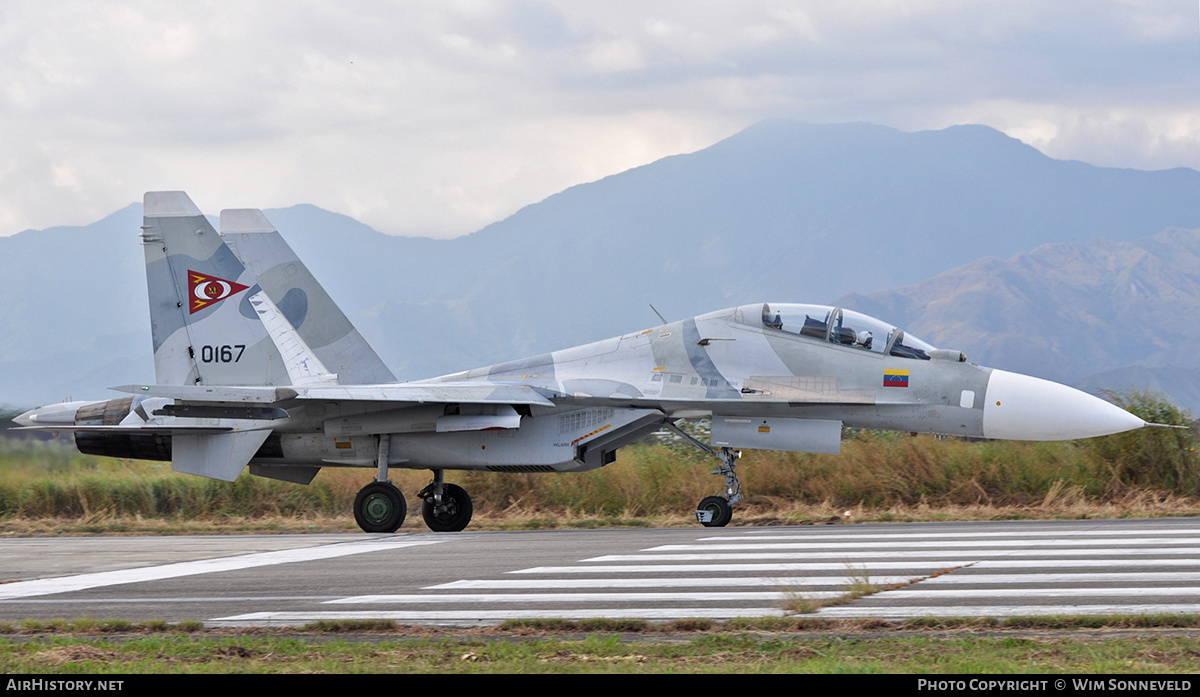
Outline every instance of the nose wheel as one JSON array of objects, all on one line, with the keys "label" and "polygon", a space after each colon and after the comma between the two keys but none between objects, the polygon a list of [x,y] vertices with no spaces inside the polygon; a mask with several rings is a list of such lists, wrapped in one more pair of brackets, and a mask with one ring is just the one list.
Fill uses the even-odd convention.
[{"label": "nose wheel", "polygon": [[697,521],[706,527],[725,527],[732,518],[732,507],[726,499],[720,496],[709,496],[702,500],[695,511]]}]

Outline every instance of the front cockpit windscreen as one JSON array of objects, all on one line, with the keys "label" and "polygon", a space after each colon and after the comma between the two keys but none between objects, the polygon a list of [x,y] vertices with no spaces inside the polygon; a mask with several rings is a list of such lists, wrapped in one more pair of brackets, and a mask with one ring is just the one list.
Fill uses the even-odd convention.
[{"label": "front cockpit windscreen", "polygon": [[925,360],[929,360],[934,347],[880,320],[858,312],[830,306],[790,304],[763,304],[762,323],[767,327],[841,345],[893,356]]}]

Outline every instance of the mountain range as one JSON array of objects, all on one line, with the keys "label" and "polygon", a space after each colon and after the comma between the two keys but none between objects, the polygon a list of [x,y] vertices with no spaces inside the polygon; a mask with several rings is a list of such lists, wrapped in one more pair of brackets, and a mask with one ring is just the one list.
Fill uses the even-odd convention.
[{"label": "mountain range", "polygon": [[1100,238],[1082,244],[1064,243],[1045,245],[1007,259],[984,258],[903,288],[863,295],[853,294],[837,299],[834,303],[889,319],[937,346],[965,351],[970,361],[1074,384],[1091,392],[1151,388],[1194,410],[1200,402],[1200,353],[1187,352],[1200,343],[1200,324],[1190,319],[1200,316],[1200,231],[1173,228],[1129,243]]},{"label": "mountain range", "polygon": [[[911,134],[872,124],[815,125],[778,121],[759,124],[699,152],[668,158],[556,194],[478,232],[448,241],[384,235],[345,216],[307,205],[265,211],[400,379],[427,377],[600,339],[657,324],[649,303],[671,320],[754,301],[839,303],[874,314],[940,346],[965,350],[969,360],[1096,388],[1156,383],[1189,407],[1200,405],[1200,384],[1187,378],[1200,359],[1187,354],[1200,297],[1200,173],[1188,168],[1149,172],[1057,160],[986,126],[965,126]],[[0,402],[23,406],[66,398],[100,398],[108,385],[153,380],[137,203],[87,226],[26,231],[0,240]],[[222,203],[196,201],[213,215]]]}]

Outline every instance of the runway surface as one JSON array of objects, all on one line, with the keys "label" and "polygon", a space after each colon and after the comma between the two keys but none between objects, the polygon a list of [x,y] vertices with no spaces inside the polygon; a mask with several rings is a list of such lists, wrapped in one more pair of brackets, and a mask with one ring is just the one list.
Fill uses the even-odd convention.
[{"label": "runway surface", "polygon": [[470,625],[495,623],[512,618],[727,618],[784,615],[786,607],[842,596],[851,584],[905,585],[817,611],[813,616],[830,618],[1092,614],[1200,613],[1200,519],[842,525],[762,528],[551,531],[321,535],[40,538],[0,540],[0,619],[50,618],[199,619],[211,626],[286,626],[326,619],[390,619],[409,624]]}]

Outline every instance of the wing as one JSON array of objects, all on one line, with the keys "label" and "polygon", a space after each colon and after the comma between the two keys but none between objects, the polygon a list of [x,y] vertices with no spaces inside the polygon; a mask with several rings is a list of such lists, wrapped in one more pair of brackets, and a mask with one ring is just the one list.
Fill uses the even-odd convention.
[{"label": "wing", "polygon": [[469,382],[419,383],[400,383],[376,385],[336,385],[269,387],[127,385],[111,388],[117,391],[173,399],[180,405],[260,405],[264,407],[286,408],[297,403],[327,401],[356,401],[398,404],[423,404],[456,403],[555,406],[549,397],[558,396],[547,389],[518,384],[473,381]]}]

